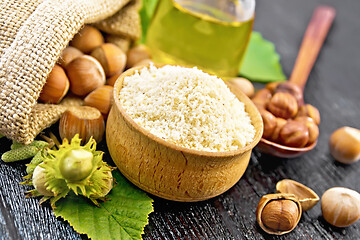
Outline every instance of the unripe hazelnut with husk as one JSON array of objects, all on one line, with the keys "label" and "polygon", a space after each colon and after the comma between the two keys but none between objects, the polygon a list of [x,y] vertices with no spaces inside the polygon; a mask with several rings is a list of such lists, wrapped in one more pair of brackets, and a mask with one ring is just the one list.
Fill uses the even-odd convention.
[{"label": "unripe hazelnut with husk", "polygon": [[319,135],[319,128],[317,124],[316,124],[312,118],[305,116],[300,116],[295,118],[295,121],[298,121],[303,123],[307,126],[309,134],[309,139],[307,145],[311,145],[312,143],[316,142],[317,139]]},{"label": "unripe hazelnut with husk", "polygon": [[303,92],[301,88],[297,85],[290,82],[283,82],[285,83],[281,83],[276,86],[274,93],[282,92],[287,93],[289,93],[294,96],[297,102],[298,106],[300,106],[304,104],[303,96]]},{"label": "unripe hazelnut with husk", "polygon": [[318,110],[318,109],[313,106],[309,104],[306,104],[301,106],[300,105],[297,116],[306,116],[312,118],[317,125],[321,124],[320,123],[320,114]]},{"label": "unripe hazelnut with husk", "polygon": [[89,53],[96,48],[100,46],[104,43],[104,38],[100,31],[92,26],[86,25],[76,34],[70,43],[70,45],[78,49],[84,53]]},{"label": "unripe hazelnut with husk", "polygon": [[288,119],[293,117],[297,114],[298,110],[298,105],[295,98],[290,94],[288,93],[278,92],[280,93],[275,93],[270,100],[267,105],[267,109],[273,114],[277,117]]},{"label": "unripe hazelnut with husk", "polygon": [[90,196],[96,198],[100,198],[104,197],[110,192],[114,185],[114,182],[113,177],[111,171],[108,171],[107,173],[108,177],[104,180],[104,184],[102,190],[102,192],[98,194],[94,194]]},{"label": "unripe hazelnut with husk", "polygon": [[254,94],[254,87],[252,83],[247,79],[239,77],[235,78],[232,78],[226,81],[228,81],[228,82],[231,86],[240,90],[244,93],[249,97],[252,97]]},{"label": "unripe hazelnut with husk", "polygon": [[256,210],[256,215],[257,221],[259,225],[266,233],[278,235],[282,235],[291,232],[297,225],[301,217],[302,212],[302,208],[300,203],[296,197],[292,194],[276,193],[278,194],[270,194],[263,196],[260,200]]},{"label": "unripe hazelnut with husk", "polygon": [[307,127],[304,123],[293,120],[288,120],[287,122],[282,128],[280,132],[280,142],[284,145],[291,147],[304,147],[307,143],[309,139],[309,133]]},{"label": "unripe hazelnut with husk", "polygon": [[54,196],[54,193],[51,191],[46,189],[46,185],[45,187],[46,182],[45,169],[41,166],[43,166],[43,164],[39,164],[39,165],[35,167],[32,177],[32,183],[36,190],[41,194],[45,196]]},{"label": "unripe hazelnut with husk", "polygon": [[360,130],[352,127],[345,126],[340,128],[333,132],[330,138],[329,143],[330,151],[332,156],[339,162],[346,164],[350,164],[356,162],[360,160]]},{"label": "unripe hazelnut with husk", "polygon": [[272,95],[269,89],[264,88],[257,91],[251,99],[256,106],[260,109],[261,108],[265,108],[270,99],[271,99]]},{"label": "unripe hazelnut with husk", "polygon": [[59,132],[61,139],[67,138],[68,139],[72,139],[77,133],[82,140],[82,143],[88,142],[91,136],[99,143],[102,139],[104,134],[105,128],[105,123],[103,117],[101,113],[98,109],[92,107],[86,106],[80,106],[76,107],[72,107],[63,114],[60,119],[59,128]]},{"label": "unripe hazelnut with husk", "polygon": [[276,118],[276,126],[270,138],[271,141],[276,142],[280,142],[280,132],[283,127],[287,122],[287,120],[280,118]]},{"label": "unripe hazelnut with husk", "polygon": [[93,154],[90,152],[80,148],[81,149],[72,149],[65,153],[65,154],[60,161],[59,168],[62,175],[67,181],[71,182],[75,181],[79,181],[89,176],[93,168]]},{"label": "unripe hazelnut with husk", "polygon": [[66,68],[66,72],[68,77],[70,81],[70,89],[73,94],[80,96],[84,96],[95,89],[105,84],[106,79],[104,70],[99,62],[93,57],[86,55],[77,58],[68,64]]},{"label": "unripe hazelnut with husk", "polygon": [[129,68],[134,67],[136,64],[145,59],[150,59],[151,57],[150,51],[149,50],[145,45],[141,44],[138,45],[128,50],[127,55],[127,60],[126,67]]},{"label": "unripe hazelnut with husk", "polygon": [[339,187],[335,187],[329,189],[325,191],[321,198],[321,206],[322,214],[325,220],[330,224],[337,227],[346,227],[351,225],[357,221],[360,217],[360,194],[353,190],[347,188]]},{"label": "unripe hazelnut with husk", "polygon": [[42,90],[40,94],[39,99],[41,102],[48,103],[56,104],[58,103],[64,98],[68,91],[70,85],[69,80],[63,68],[58,65],[55,65],[50,73]]},{"label": "unripe hazelnut with husk", "polygon": [[276,127],[277,121],[276,123],[276,118],[273,114],[269,112],[264,109],[261,109],[259,110],[263,121],[264,127],[263,133],[263,137],[267,139],[270,139],[273,134],[274,131]]},{"label": "unripe hazelnut with husk", "polygon": [[127,57],[125,53],[118,47],[115,45],[111,43],[106,43],[92,51],[91,56],[95,57],[101,64],[104,70],[107,77],[109,77],[115,74],[123,71],[126,65]]},{"label": "unripe hazelnut with husk", "polygon": [[108,85],[104,85],[94,90],[90,93],[84,98],[84,104],[87,106],[93,107],[98,109],[102,114],[104,118],[105,119],[106,119],[111,107],[112,103],[113,91],[113,87]]},{"label": "unripe hazelnut with husk", "polygon": [[58,64],[64,68],[72,61],[77,58],[83,55],[84,55],[81,51],[74,47],[69,46],[63,50],[58,61]]}]

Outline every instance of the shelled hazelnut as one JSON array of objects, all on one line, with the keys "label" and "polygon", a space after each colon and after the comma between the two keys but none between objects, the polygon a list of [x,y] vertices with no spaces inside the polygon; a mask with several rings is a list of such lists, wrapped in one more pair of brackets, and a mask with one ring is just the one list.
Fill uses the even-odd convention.
[{"label": "shelled hazelnut", "polygon": [[296,197],[292,194],[276,193],[278,194],[270,194],[263,196],[260,200],[256,210],[256,218],[259,225],[266,233],[277,235],[282,235],[291,232],[297,225],[300,220],[302,212],[302,208],[300,203]]},{"label": "shelled hazelnut", "polygon": [[297,101],[298,106],[302,106],[304,102],[303,98],[303,94],[301,88],[295,84],[289,82],[285,82],[277,85],[274,91],[274,93],[282,92],[287,93],[289,93],[294,96]]},{"label": "shelled hazelnut", "polygon": [[272,95],[269,89],[264,88],[257,91],[252,98],[253,103],[259,108],[265,108],[270,99],[271,99]]},{"label": "shelled hazelnut", "polygon": [[283,127],[284,127],[287,122],[287,120],[280,118],[276,118],[276,126],[270,138],[269,139],[275,142],[279,142],[280,140],[280,132]]},{"label": "shelled hazelnut", "polygon": [[266,139],[271,138],[275,129],[277,125],[276,117],[271,113],[268,111],[264,109],[259,109],[260,113],[263,120],[264,128],[263,133],[263,137],[268,138]]},{"label": "shelled hazelnut", "polygon": [[270,100],[267,105],[267,109],[277,117],[288,119],[294,117],[297,113],[298,109],[298,105],[295,98],[289,93],[279,92],[274,94]]},{"label": "shelled hazelnut", "polygon": [[308,143],[309,137],[309,133],[307,127],[304,123],[293,120],[288,120],[287,122],[282,128],[280,132],[280,142],[285,145],[287,146],[294,147],[299,147],[297,148],[303,147]]},{"label": "shelled hazelnut", "polygon": [[303,116],[299,116],[295,118],[295,121],[298,121],[304,123],[307,127],[309,134],[309,139],[307,145],[309,145],[315,142],[317,139],[319,135],[319,129],[317,125],[313,119],[309,117]]},{"label": "shelled hazelnut", "polygon": [[301,106],[300,105],[297,116],[306,116],[312,118],[317,125],[321,124],[320,123],[320,114],[318,110],[318,109],[313,106],[309,104],[306,104]]}]

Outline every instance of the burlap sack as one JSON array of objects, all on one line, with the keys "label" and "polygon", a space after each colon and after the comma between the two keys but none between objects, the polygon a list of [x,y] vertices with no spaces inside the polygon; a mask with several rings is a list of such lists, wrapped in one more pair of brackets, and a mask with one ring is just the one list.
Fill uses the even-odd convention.
[{"label": "burlap sack", "polygon": [[[0,108],[0,133],[11,139],[25,144],[29,143],[45,128],[56,122],[69,104],[56,105],[46,104],[37,104],[37,100],[48,75],[59,57],[61,52],[73,37],[81,28],[85,24],[97,22],[113,15],[131,1],[129,0],[13,0],[1,0],[0,5]],[[121,25],[119,21],[117,28]]]}]

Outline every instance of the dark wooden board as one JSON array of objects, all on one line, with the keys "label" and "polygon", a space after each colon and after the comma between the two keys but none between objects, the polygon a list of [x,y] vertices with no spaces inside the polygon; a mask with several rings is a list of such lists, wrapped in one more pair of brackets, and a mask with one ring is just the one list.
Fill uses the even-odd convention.
[{"label": "dark wooden board", "polygon": [[[142,238],[147,240],[154,239],[360,239],[360,221],[347,228],[335,228],[328,225],[321,216],[320,203],[304,214],[297,228],[289,234],[279,237],[267,235],[256,225],[255,212],[258,201],[262,195],[274,192],[276,182],[284,178],[291,178],[311,187],[321,196],[328,188],[336,186],[345,186],[360,192],[360,163],[347,166],[335,162],[329,153],[328,140],[332,131],[344,125],[360,128],[360,46],[360,0],[257,0],[256,17],[254,29],[261,32],[265,38],[274,42],[279,53],[285,74],[290,75],[304,32],[314,9],[318,4],[327,4],[335,7],[338,11],[335,21],[308,81],[305,91],[305,100],[319,108],[322,118],[318,145],[313,151],[295,159],[279,159],[262,154],[255,150],[252,155],[249,166],[241,180],[230,190],[218,197],[200,203],[179,203],[164,200],[154,197],[155,212],[150,215],[149,223]],[[55,218],[49,205],[38,206],[38,199],[24,199],[24,193],[29,187],[17,185],[25,174],[25,162],[10,164],[0,163],[0,239],[83,239],[67,223]],[[9,149],[9,140],[0,139],[0,153]],[[257,87],[263,86],[257,83]]]}]

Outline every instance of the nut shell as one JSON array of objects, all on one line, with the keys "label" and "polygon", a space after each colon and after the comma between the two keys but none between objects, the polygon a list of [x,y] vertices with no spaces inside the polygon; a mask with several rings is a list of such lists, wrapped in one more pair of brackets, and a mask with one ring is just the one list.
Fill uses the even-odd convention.
[{"label": "nut shell", "polygon": [[321,199],[321,208],[324,219],[330,224],[337,227],[346,227],[351,225],[357,221],[360,217],[360,194],[353,190],[347,188],[339,187],[331,188],[324,192]]},{"label": "nut shell", "polygon": [[257,221],[260,227],[267,233],[277,235],[282,235],[291,232],[297,225],[301,217],[302,212],[302,208],[300,203],[297,199],[293,194],[286,194],[279,193],[275,194],[270,194],[266,195],[261,198],[257,207],[256,214]]},{"label": "nut shell", "polygon": [[89,53],[94,49],[100,46],[104,43],[104,39],[100,31],[92,26],[86,25],[76,34],[70,43],[70,45],[78,49],[84,53]]},{"label": "nut shell", "polygon": [[276,189],[278,193],[286,193],[295,195],[296,197],[299,201],[302,207],[302,210],[305,211],[309,210],[315,206],[320,199],[319,197],[313,190],[306,186],[300,183],[290,179],[283,179],[276,184]]},{"label": "nut shell", "polygon": [[106,80],[104,71],[101,65],[94,57],[86,55],[77,58],[68,64],[66,68],[66,72],[68,77],[70,81],[70,89],[73,94],[80,96],[84,96],[100,86],[104,85]]},{"label": "nut shell", "polygon": [[101,64],[104,70],[107,77],[109,77],[115,74],[123,71],[126,65],[127,56],[126,55],[120,48],[115,45],[111,43],[106,43],[92,51],[91,56],[95,57]]},{"label": "nut shell", "polygon": [[69,80],[63,68],[58,65],[55,65],[50,73],[42,90],[39,97],[39,100],[45,103],[51,103],[56,104],[60,102],[64,97],[67,93],[70,85]]},{"label": "nut shell", "polygon": [[330,138],[329,143],[330,151],[332,156],[339,162],[346,164],[350,164],[359,161],[360,157],[360,130],[355,128],[345,126],[345,127],[340,128],[333,132]]},{"label": "nut shell", "polygon": [[298,105],[295,98],[289,93],[278,92],[280,93],[275,93],[270,100],[267,105],[267,109],[273,114],[277,117],[288,119],[293,117],[297,114],[298,110]]}]

